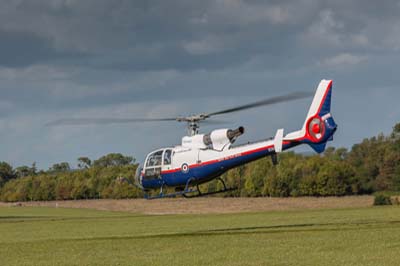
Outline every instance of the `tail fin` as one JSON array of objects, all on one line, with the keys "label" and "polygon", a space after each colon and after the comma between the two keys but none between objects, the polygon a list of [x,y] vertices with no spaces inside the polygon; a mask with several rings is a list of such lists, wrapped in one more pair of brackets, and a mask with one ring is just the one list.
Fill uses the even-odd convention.
[{"label": "tail fin", "polygon": [[289,134],[283,139],[289,141],[295,141],[309,144],[316,152],[320,153],[324,151],[328,141],[333,140],[333,136],[337,128],[337,126],[334,121],[330,112],[331,108],[332,84],[332,80],[321,80],[316,91],[313,101],[311,105],[306,119],[302,129],[298,131]]}]

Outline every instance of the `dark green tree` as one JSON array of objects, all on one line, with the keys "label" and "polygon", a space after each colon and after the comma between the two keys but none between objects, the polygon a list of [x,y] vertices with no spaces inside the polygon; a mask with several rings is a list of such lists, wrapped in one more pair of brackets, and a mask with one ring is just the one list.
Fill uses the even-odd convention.
[{"label": "dark green tree", "polygon": [[15,178],[15,175],[13,169],[11,165],[5,162],[0,162],[0,186],[1,186],[5,183],[11,179]]},{"label": "dark green tree", "polygon": [[68,162],[63,162],[54,164],[53,165],[49,170],[51,172],[66,172],[71,170],[70,166]]},{"label": "dark green tree", "polygon": [[125,156],[119,153],[111,153],[106,155],[105,155],[94,161],[93,165],[97,167],[104,167],[121,166],[128,165],[134,163],[134,158],[130,156]]},{"label": "dark green tree", "polygon": [[78,160],[78,168],[82,169],[86,169],[91,167],[92,162],[91,161],[88,157],[80,157],[76,160]]},{"label": "dark green tree", "polygon": [[27,166],[20,166],[16,168],[15,169],[15,173],[16,177],[20,178],[22,177],[31,176],[35,176],[37,173],[36,163],[33,163],[31,167]]}]

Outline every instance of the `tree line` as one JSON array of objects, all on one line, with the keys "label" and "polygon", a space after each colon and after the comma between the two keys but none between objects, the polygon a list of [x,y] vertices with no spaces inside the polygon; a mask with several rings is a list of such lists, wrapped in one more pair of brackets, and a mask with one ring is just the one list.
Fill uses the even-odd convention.
[{"label": "tree line", "polygon": [[[303,196],[335,196],[369,194],[379,191],[400,191],[400,123],[394,126],[392,133],[387,136],[381,134],[375,137],[364,139],[361,143],[354,145],[351,149],[330,147],[321,155],[309,156],[292,152],[286,152],[279,155],[279,164],[274,166],[268,157],[231,170],[222,176],[228,185],[238,187],[238,190],[224,194],[224,196],[240,196],[249,197],[270,196],[274,197]],[[86,157],[80,157],[77,161],[78,169],[72,170],[67,162],[56,163],[46,171],[37,169],[35,163],[30,166],[22,166],[15,168],[5,162],[0,162],[0,201],[21,201],[54,200],[108,198],[117,199],[143,197],[142,191],[129,184],[134,181],[134,175],[137,165],[133,157],[115,153],[111,153],[93,161]],[[201,186],[202,191],[212,191],[220,188],[221,184],[214,181]],[[131,182],[121,182],[126,179]]]},{"label": "tree line", "polygon": [[116,199],[142,197],[141,191],[130,185],[129,182],[121,182],[122,177],[123,178],[133,182],[135,170],[137,166],[133,157],[124,155],[117,153],[111,153],[93,161],[86,157],[82,157],[78,158],[78,169],[72,170],[70,166],[67,162],[63,162],[55,164],[46,171],[40,170],[38,172],[34,163],[31,167],[25,166],[13,169],[8,163],[0,162],[0,201],[24,201],[84,199],[109,198]]}]

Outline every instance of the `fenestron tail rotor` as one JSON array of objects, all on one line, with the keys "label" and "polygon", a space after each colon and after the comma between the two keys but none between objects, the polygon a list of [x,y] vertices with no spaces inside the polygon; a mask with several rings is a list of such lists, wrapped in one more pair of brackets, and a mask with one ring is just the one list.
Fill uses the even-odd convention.
[{"label": "fenestron tail rotor", "polygon": [[186,122],[187,124],[190,135],[194,135],[198,133],[199,126],[200,122],[203,122],[213,116],[231,113],[268,105],[292,101],[309,97],[314,94],[307,92],[295,92],[288,94],[270,98],[255,102],[230,108],[214,112],[197,114],[196,115],[176,117],[156,118],[64,118],[53,121],[46,124],[48,126],[71,126],[75,125],[79,126],[86,125],[96,125],[119,124],[127,123],[148,122],[164,122],[169,121]]}]

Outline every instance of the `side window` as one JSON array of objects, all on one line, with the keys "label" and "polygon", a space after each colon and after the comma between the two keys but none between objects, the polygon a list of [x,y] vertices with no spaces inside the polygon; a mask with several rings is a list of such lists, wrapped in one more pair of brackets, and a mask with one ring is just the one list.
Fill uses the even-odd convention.
[{"label": "side window", "polygon": [[163,164],[166,165],[170,165],[171,163],[171,158],[172,150],[168,149],[166,151],[165,149],[164,156]]},{"label": "side window", "polygon": [[153,153],[149,156],[147,161],[146,163],[146,167],[150,167],[161,166],[162,155],[163,151],[162,150]]}]

